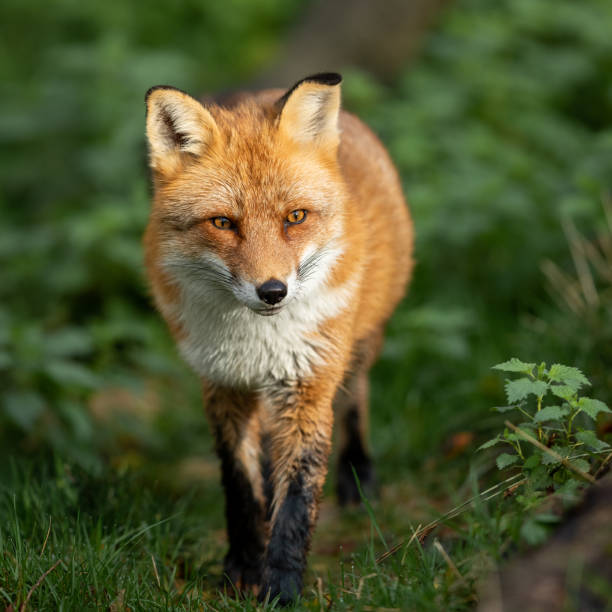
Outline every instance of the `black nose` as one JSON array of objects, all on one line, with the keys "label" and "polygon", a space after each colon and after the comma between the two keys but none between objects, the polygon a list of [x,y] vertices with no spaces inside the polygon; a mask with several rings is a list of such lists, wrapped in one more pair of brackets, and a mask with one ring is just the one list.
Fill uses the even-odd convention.
[{"label": "black nose", "polygon": [[287,294],[287,288],[285,284],[278,280],[274,279],[270,279],[257,288],[257,293],[260,299],[266,303],[271,305],[276,304],[282,300]]}]

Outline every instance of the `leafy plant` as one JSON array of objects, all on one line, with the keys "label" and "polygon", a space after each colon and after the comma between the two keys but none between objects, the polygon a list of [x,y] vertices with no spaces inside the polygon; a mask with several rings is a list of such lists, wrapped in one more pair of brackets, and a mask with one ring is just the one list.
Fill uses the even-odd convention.
[{"label": "leafy plant", "polygon": [[[505,444],[508,450],[498,455],[495,461],[498,469],[520,468],[524,476],[524,491],[515,498],[523,510],[531,510],[537,507],[553,492],[571,499],[582,482],[594,482],[592,470],[601,454],[611,452],[610,444],[598,438],[593,426],[599,414],[612,412],[603,401],[581,395],[581,389],[591,384],[579,369],[560,364],[553,364],[548,369],[546,363],[529,363],[513,358],[493,368],[519,377],[506,380],[505,388],[508,405],[494,408],[499,413],[517,412],[521,419],[517,425],[507,420],[504,431],[481,445],[479,450]],[[527,514],[521,528],[521,535],[532,544],[540,541],[547,535],[543,524],[557,521],[554,514],[544,513],[536,516]]]}]

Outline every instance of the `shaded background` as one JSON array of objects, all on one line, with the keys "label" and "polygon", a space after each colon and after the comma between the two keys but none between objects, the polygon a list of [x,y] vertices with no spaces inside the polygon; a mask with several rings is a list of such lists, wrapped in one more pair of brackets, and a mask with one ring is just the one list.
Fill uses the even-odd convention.
[{"label": "shaded background", "polygon": [[444,485],[434,475],[458,431],[477,439],[499,424],[489,407],[502,402],[502,381],[489,367],[514,355],[529,361],[556,361],[583,368],[594,384],[594,396],[609,402],[612,353],[612,204],[609,197],[612,178],[612,5],[607,0],[540,2],[534,0],[356,3],[295,0],[227,0],[223,2],[100,2],[3,0],[0,10],[0,219],[0,464],[6,469],[8,457],[60,457],[94,474],[134,467],[171,479],[180,460],[212,454],[201,407],[197,379],[178,358],[161,320],[153,311],[144,280],[140,240],[147,217],[149,190],[144,142],[144,92],[154,84],[172,84],[195,95],[249,85],[288,86],[313,70],[338,70],[344,74],[344,105],[367,121],[386,143],[401,174],[417,230],[415,278],[408,296],[392,320],[382,358],[374,370],[372,392],[374,453],[383,485],[427,468],[432,488]]}]

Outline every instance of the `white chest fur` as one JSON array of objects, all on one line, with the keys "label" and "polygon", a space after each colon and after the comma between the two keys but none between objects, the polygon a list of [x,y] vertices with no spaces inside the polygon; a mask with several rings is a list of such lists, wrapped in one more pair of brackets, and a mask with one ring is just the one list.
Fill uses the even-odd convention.
[{"label": "white chest fur", "polygon": [[194,293],[184,286],[180,319],[187,336],[179,345],[182,356],[197,373],[214,383],[231,386],[256,387],[279,379],[290,380],[303,379],[311,374],[315,366],[323,362],[334,353],[333,340],[325,340],[316,333],[318,326],[327,319],[338,315],[347,307],[355,290],[355,282],[350,282],[335,288],[321,287],[313,294],[295,299],[276,315],[264,317],[216,292],[210,294]]}]

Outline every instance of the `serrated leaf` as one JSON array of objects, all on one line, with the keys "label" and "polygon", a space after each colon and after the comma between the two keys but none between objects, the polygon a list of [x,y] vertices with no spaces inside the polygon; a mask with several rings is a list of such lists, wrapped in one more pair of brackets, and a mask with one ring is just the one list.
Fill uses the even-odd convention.
[{"label": "serrated leaf", "polygon": [[496,365],[491,368],[507,372],[526,373],[531,373],[536,364],[534,363],[527,363],[523,362],[516,358],[511,358],[510,360]]},{"label": "serrated leaf", "polygon": [[578,432],[575,436],[577,440],[581,442],[587,446],[599,451],[610,447],[610,445],[603,441],[598,438],[594,431],[587,430]]},{"label": "serrated leaf", "polygon": [[575,467],[583,471],[584,472],[588,473],[590,469],[590,465],[589,462],[584,459],[578,458],[580,459],[571,459],[571,464]]},{"label": "serrated leaf", "polygon": [[550,385],[550,391],[556,396],[568,401],[575,395],[576,391],[571,387],[567,385]]},{"label": "serrated leaf", "polygon": [[549,380],[561,383],[572,388],[576,391],[584,385],[590,385],[589,381],[579,369],[559,364],[553,364],[548,372]]},{"label": "serrated leaf", "polygon": [[[542,465],[555,465],[561,463],[561,461],[549,453],[543,452],[541,456],[542,458]],[[568,447],[554,446],[550,449],[562,457],[565,457],[568,453]]]},{"label": "serrated leaf", "polygon": [[477,448],[477,451],[485,449],[492,447],[501,441],[500,437],[496,435],[496,437],[487,441],[481,445]]},{"label": "serrated leaf", "polygon": [[505,388],[508,401],[511,404],[518,402],[524,399],[529,395],[542,396],[546,393],[548,386],[544,381],[534,381],[527,378],[521,378],[513,381],[507,381]]},{"label": "serrated leaf", "polygon": [[536,454],[533,454],[526,460],[523,467],[526,469],[532,470],[533,469],[540,465],[541,461],[541,456]]},{"label": "serrated leaf", "polygon": [[600,412],[612,412],[605,403],[599,400],[586,397],[584,397],[579,400],[578,404],[580,409],[590,417],[595,420],[597,416]]},{"label": "serrated leaf", "polygon": [[530,482],[533,489],[536,489],[548,487],[550,483],[550,477],[546,466],[541,464],[533,469],[530,474]]},{"label": "serrated leaf", "polygon": [[497,467],[501,470],[517,462],[519,458],[518,455],[514,454],[513,455],[506,453],[502,453],[497,457],[496,461]]},{"label": "serrated leaf", "polygon": [[534,421],[539,423],[547,421],[561,419],[565,416],[570,413],[569,407],[565,406],[560,406],[554,405],[552,406],[547,406],[543,408],[534,415]]}]

